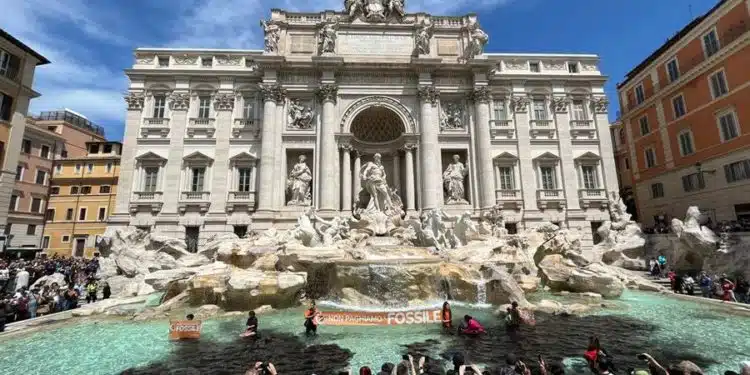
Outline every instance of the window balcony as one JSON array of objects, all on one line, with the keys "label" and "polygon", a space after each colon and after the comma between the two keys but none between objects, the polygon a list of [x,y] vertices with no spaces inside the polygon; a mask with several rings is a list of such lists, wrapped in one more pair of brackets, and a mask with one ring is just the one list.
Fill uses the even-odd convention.
[{"label": "window balcony", "polygon": [[210,205],[210,192],[206,191],[183,191],[180,196],[179,205],[180,211],[184,213],[189,207],[194,207],[201,211],[199,212],[205,213],[208,209]]},{"label": "window balcony", "polygon": [[596,129],[593,123],[593,120],[570,120],[570,127],[571,137],[573,140],[580,139],[595,139],[597,134]]},{"label": "window balcony", "polygon": [[170,119],[166,118],[145,118],[141,130],[141,137],[146,138],[153,136],[164,138],[168,136],[170,128],[169,123]]},{"label": "window balcony", "polygon": [[232,191],[228,193],[228,197],[226,209],[227,212],[231,212],[235,211],[239,209],[244,209],[249,212],[254,211],[256,203],[256,192],[252,191],[245,192],[241,191]]},{"label": "window balcony", "polygon": [[258,139],[260,135],[260,128],[258,120],[252,119],[238,118],[237,120],[236,118],[232,127],[232,136],[235,138],[243,138]]},{"label": "window balcony", "polygon": [[515,208],[521,208],[523,204],[523,198],[521,190],[511,189],[496,189],[496,203],[501,206],[512,206]]},{"label": "window balcony", "polygon": [[490,131],[492,139],[516,139],[516,130],[512,120],[490,120]]},{"label": "window balcony", "polygon": [[605,189],[579,189],[578,192],[580,202],[582,208],[587,208],[593,205],[603,206],[608,204],[608,198]]},{"label": "window balcony", "polygon": [[533,140],[538,138],[545,139],[556,139],[557,131],[552,120],[530,120],[530,135]]},{"label": "window balcony", "polygon": [[145,191],[134,192],[130,204],[130,210],[132,214],[142,210],[146,210],[151,212],[154,214],[160,212],[163,205],[163,196],[162,192],[156,191],[147,192]]},{"label": "window balcony", "polygon": [[537,203],[541,209],[545,209],[555,204],[558,208],[564,208],[566,200],[564,192],[562,189],[537,189]]},{"label": "window balcony", "polygon": [[187,134],[188,138],[213,138],[215,131],[215,118],[190,118],[189,123],[187,127]]}]

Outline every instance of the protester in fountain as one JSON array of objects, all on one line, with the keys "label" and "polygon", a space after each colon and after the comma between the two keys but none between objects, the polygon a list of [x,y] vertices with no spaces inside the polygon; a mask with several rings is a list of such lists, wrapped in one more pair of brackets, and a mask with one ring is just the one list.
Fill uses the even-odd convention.
[{"label": "protester in fountain", "polygon": [[104,283],[103,281],[102,291],[103,299],[107,299],[110,298],[111,294],[111,289],[108,283],[105,281]]},{"label": "protester in fountain", "polygon": [[186,320],[190,321],[194,320],[194,315],[192,314],[187,314],[186,316]]},{"label": "protester in fountain", "polygon": [[598,337],[594,336],[590,336],[587,348],[584,354],[584,358],[585,358],[592,372],[598,375],[598,362],[600,358],[605,357],[610,357],[607,353],[601,346]]},{"label": "protester in fountain", "polygon": [[313,300],[310,307],[305,313],[305,320],[304,325],[306,329],[306,335],[317,335],[317,330],[319,313],[317,309],[314,301]]},{"label": "protester in fountain", "polygon": [[506,326],[508,328],[515,329],[519,327],[523,321],[520,311],[518,308],[518,304],[516,301],[512,301],[511,306],[505,311],[507,312],[505,320]]},{"label": "protester in fountain", "polygon": [[250,311],[248,314],[248,318],[246,322],[246,330],[243,336],[256,336],[257,334],[258,324],[258,320],[254,311]]},{"label": "protester in fountain", "polygon": [[461,334],[470,335],[477,335],[481,334],[485,332],[485,330],[481,324],[475,319],[468,315],[464,315],[464,321],[462,325],[463,328],[459,331]]},{"label": "protester in fountain", "polygon": [[446,330],[452,330],[453,326],[452,325],[452,313],[449,302],[445,301],[442,306],[441,315],[442,325],[445,331]]},{"label": "protester in fountain", "polygon": [[721,278],[721,286],[723,293],[722,300],[726,302],[737,302],[736,297],[735,299],[734,292],[735,284],[728,278],[726,274],[723,274]]}]

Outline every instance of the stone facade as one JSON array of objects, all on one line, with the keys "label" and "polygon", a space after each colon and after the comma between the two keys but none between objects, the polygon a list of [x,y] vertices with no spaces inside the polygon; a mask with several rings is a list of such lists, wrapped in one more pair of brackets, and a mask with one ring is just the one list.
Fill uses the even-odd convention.
[{"label": "stone facade", "polygon": [[602,76],[596,55],[491,54],[483,51],[489,37],[482,31],[475,14],[458,17],[405,14],[371,4],[364,9],[354,8],[344,12],[294,13],[273,9],[270,20],[261,22],[265,35],[265,50],[200,50],[136,49],[136,63],[128,72],[130,84],[119,193],[111,227],[137,226],[177,236],[197,237],[202,241],[216,233],[291,226],[312,205],[323,218],[350,214],[360,196],[362,169],[379,153],[390,185],[401,199],[407,216],[430,208],[477,215],[499,204],[509,228],[518,230],[549,220],[590,234],[591,223],[609,220],[608,197],[617,187]]}]

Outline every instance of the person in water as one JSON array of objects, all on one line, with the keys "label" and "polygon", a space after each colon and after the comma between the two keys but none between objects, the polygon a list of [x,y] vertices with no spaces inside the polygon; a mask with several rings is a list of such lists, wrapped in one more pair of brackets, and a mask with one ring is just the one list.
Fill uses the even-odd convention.
[{"label": "person in water", "polygon": [[591,371],[595,374],[600,374],[600,368],[602,364],[609,364],[609,370],[614,371],[614,366],[609,357],[607,362],[601,362],[602,358],[609,356],[605,350],[601,348],[601,346],[598,337],[594,336],[591,336],[586,350],[584,353],[584,357],[588,364]]},{"label": "person in water", "polygon": [[187,315],[186,316],[186,320],[190,321],[194,320],[194,316],[193,314],[189,314]]},{"label": "person in water", "polygon": [[245,336],[253,336],[257,335],[258,324],[258,320],[254,311],[250,311],[248,314],[248,318],[246,323],[246,327]]},{"label": "person in water", "polygon": [[459,328],[459,333],[469,335],[477,335],[485,332],[485,330],[481,324],[475,319],[468,315],[464,315],[464,321]]},{"label": "person in water", "polygon": [[522,321],[520,312],[518,308],[518,302],[513,301],[510,307],[507,308],[506,323],[507,328],[517,328],[521,325]]},{"label": "person in water", "polygon": [[319,313],[317,309],[314,300],[309,309],[305,313],[305,320],[304,325],[306,329],[306,335],[317,335],[318,317]]},{"label": "person in water", "polygon": [[441,314],[442,325],[445,330],[450,330],[453,328],[452,323],[452,313],[449,302],[445,301],[442,307]]}]

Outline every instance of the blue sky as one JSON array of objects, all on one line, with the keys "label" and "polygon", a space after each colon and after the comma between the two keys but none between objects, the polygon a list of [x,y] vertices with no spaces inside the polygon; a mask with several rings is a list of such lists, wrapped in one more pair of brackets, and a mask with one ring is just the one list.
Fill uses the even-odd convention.
[{"label": "blue sky", "polygon": [[[0,26],[50,59],[52,63],[38,69],[33,87],[44,95],[32,102],[31,113],[67,107],[81,113],[106,128],[109,139],[120,140],[122,136],[125,111],[122,94],[127,88],[127,79],[122,71],[132,65],[134,47],[260,48],[262,37],[257,20],[267,17],[272,7],[304,11],[343,8],[343,0],[296,1],[282,0],[0,0],[3,17]],[[610,117],[614,119],[617,108],[615,86],[625,74],[688,22],[714,5],[717,0],[424,0],[406,0],[408,12],[423,11],[435,14],[461,14],[472,11],[479,14],[481,24],[490,36],[487,52],[572,53],[593,53],[601,56],[601,70],[611,78],[606,88],[611,100]]]}]

